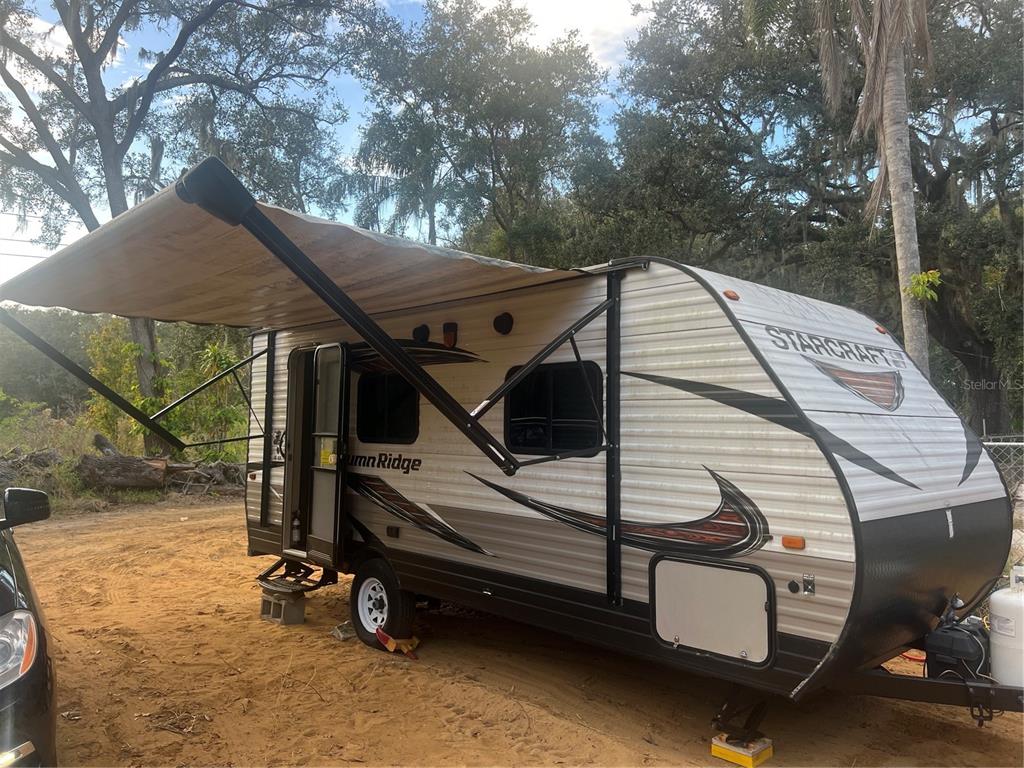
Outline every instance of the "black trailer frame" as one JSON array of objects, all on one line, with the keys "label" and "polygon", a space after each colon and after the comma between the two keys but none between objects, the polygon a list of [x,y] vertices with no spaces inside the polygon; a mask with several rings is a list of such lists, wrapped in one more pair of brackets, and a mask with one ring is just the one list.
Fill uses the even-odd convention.
[{"label": "black trailer frame", "polygon": [[873,669],[863,670],[835,681],[828,687],[847,693],[947,705],[967,707],[979,725],[992,719],[994,713],[1005,711],[1024,712],[1024,688],[999,684],[990,679],[950,677],[946,678],[916,676],[893,673],[881,666]]}]

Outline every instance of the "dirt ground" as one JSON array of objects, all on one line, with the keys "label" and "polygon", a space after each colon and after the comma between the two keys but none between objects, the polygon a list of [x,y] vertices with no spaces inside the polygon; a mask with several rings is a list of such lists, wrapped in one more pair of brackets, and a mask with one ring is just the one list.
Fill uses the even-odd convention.
[{"label": "dirt ground", "polygon": [[[725,685],[578,644],[569,639],[497,618],[446,607],[419,618],[420,661],[413,661],[372,650],[355,640],[339,641],[329,631],[348,616],[348,580],[311,596],[304,626],[282,627],[258,619],[259,591],[253,578],[266,560],[246,558],[241,503],[209,506],[163,504],[55,520],[19,529],[16,535],[46,612],[57,665],[60,756],[65,765],[532,765],[727,765],[709,757],[709,720],[725,691]],[[803,706],[773,705],[763,727],[775,742],[776,756],[769,765],[1022,765],[1022,717],[1010,713],[979,730],[961,709],[830,694]]]}]

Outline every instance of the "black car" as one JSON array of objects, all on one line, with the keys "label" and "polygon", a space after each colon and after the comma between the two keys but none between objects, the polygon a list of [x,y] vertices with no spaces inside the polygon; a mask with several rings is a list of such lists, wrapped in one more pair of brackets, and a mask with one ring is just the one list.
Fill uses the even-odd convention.
[{"label": "black car", "polygon": [[56,764],[54,678],[42,614],[11,530],[14,526],[48,518],[50,513],[47,495],[39,491],[8,487],[3,496],[3,518],[0,522],[0,768],[11,766],[51,766]]}]

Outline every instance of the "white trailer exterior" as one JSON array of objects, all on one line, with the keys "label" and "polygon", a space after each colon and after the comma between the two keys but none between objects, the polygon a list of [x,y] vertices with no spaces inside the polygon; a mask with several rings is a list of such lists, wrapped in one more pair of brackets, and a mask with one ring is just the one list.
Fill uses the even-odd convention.
[{"label": "white trailer exterior", "polygon": [[[889,334],[860,313],[717,274],[664,263],[648,262],[622,272],[620,440],[623,602],[634,625],[621,633],[650,628],[629,650],[684,660],[683,664],[746,680],[756,677],[773,690],[796,697],[835,656],[855,603],[859,541],[875,527],[906,542],[918,527],[941,524],[942,538],[925,559],[946,558],[949,548],[975,545],[974,517],[983,517],[990,569],[948,587],[973,598],[1006,556],[1007,497],[994,465],[977,440],[916,369]],[[585,526],[606,516],[606,452],[527,467],[506,479],[437,412],[420,404],[419,434],[412,444],[362,443],[357,432],[357,398],[350,399],[348,478],[372,477],[458,534],[445,539],[434,526],[422,528],[383,498],[349,487],[344,505],[387,551],[404,585],[497,612],[534,619],[515,605],[526,591],[562,594],[555,627],[586,638],[599,618],[574,615],[604,600],[607,585],[604,533]],[[423,307],[411,294],[413,309],[388,312],[375,319],[393,338],[406,339],[422,324],[437,335],[446,322],[458,325],[458,348],[472,354],[472,361],[430,366],[432,376],[470,410],[557,333],[606,298],[606,276],[598,275]],[[766,536],[722,558],[712,544],[673,540],[664,528],[647,539],[629,536],[630,527],[670,526],[704,520],[725,504],[748,503],[763,517]],[[276,331],[271,439],[295,442],[289,422],[289,364],[295,352],[337,342],[356,344],[361,340],[344,324],[322,324]],[[284,464],[273,468],[268,524],[260,526],[262,472],[250,475],[246,506],[254,550],[280,554],[292,518],[284,512],[289,497]],[[607,330],[603,316],[575,336],[582,359],[605,369]],[[912,632],[889,627],[878,645],[860,652],[862,664],[897,652]],[[496,436],[505,433],[505,401],[488,412],[483,425]],[[266,357],[254,366],[254,403],[265,397]],[[913,587],[914,552],[901,552],[899,570],[909,572],[897,589]],[[492,320],[506,312],[515,319],[509,335],[496,333]],[[547,362],[577,365],[567,343]],[[251,441],[250,462],[261,462],[263,440]],[[254,335],[254,352],[266,346],[269,333]],[[708,560],[681,569],[674,558]],[[790,535],[803,541],[802,550],[783,545]],[[612,629],[612,645],[630,645]],[[353,464],[352,457],[367,457],[377,465]],[[412,460],[408,464],[380,461],[382,456]],[[361,374],[354,365],[352,392]],[[869,553],[859,565],[874,565]]]},{"label": "white trailer exterior", "polygon": [[[447,599],[570,634],[576,638],[797,699],[872,667],[943,629],[958,633],[956,621],[987,595],[1008,557],[1011,519],[1008,493],[986,451],[885,330],[858,312],[672,262],[642,258],[576,271],[541,270],[387,237],[257,203],[224,166],[210,159],[165,190],[0,288],[0,298],[28,304],[167,320],[255,327],[246,519],[250,553],[357,574],[351,599],[357,619],[411,618],[411,594]],[[887,695],[992,708],[1021,708],[1022,691],[990,684],[974,672],[969,685],[937,679],[925,686],[876,674],[860,687]],[[17,332],[73,372],[76,366],[22,328]],[[157,420],[122,404],[135,419],[156,432]]]}]

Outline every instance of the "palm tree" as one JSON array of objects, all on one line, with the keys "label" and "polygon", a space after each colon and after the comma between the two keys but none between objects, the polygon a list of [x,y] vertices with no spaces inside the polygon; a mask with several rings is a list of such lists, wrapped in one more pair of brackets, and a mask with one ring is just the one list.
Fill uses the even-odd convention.
[{"label": "palm tree", "polygon": [[434,246],[437,238],[437,210],[451,192],[451,175],[442,161],[434,129],[411,110],[404,109],[394,112],[381,109],[374,113],[364,131],[356,157],[352,185],[357,201],[355,220],[358,225],[392,234],[402,234],[409,220],[427,221],[427,241]]},{"label": "palm tree", "polygon": [[[927,323],[924,304],[911,291],[912,277],[921,272],[916,222],[914,187],[911,165],[906,68],[907,58],[914,56],[929,67],[931,54],[927,22],[927,0],[816,0],[815,21],[819,38],[819,58],[826,105],[833,111],[841,104],[850,58],[845,42],[852,35],[864,66],[865,77],[851,139],[873,134],[877,142],[878,172],[865,213],[870,220],[876,219],[882,201],[888,195],[894,231],[904,344],[909,355],[927,377],[929,371]],[[755,36],[763,36],[773,18],[785,10],[786,0],[746,0],[745,9],[748,23]]]}]

